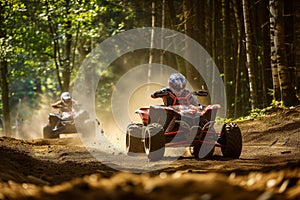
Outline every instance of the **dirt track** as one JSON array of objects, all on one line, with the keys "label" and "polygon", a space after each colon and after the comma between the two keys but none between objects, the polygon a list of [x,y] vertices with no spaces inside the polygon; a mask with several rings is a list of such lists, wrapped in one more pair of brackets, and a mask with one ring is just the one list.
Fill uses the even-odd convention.
[{"label": "dirt track", "polygon": [[[201,199],[205,200],[216,199],[257,199],[261,200],[274,199],[300,199],[300,107],[271,112],[261,119],[238,123],[243,135],[243,150],[240,159],[231,159],[222,157],[220,150],[216,149],[214,156],[207,160],[197,160],[190,156],[182,156],[176,161],[156,171],[140,174],[136,174],[125,172],[120,172],[101,163],[91,155],[77,138],[67,138],[48,140],[18,140],[4,137],[0,138],[0,153],[1,157],[0,168],[0,199],[130,199],[182,199],[186,200]],[[152,162],[153,167],[161,164]]]}]

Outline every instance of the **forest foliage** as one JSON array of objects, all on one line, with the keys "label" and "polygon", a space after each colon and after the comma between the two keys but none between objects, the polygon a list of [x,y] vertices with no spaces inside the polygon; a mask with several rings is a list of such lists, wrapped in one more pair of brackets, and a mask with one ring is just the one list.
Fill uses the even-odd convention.
[{"label": "forest foliage", "polygon": [[[135,28],[144,27],[159,27],[172,29],[186,34],[202,45],[214,60],[221,73],[227,91],[227,117],[237,117],[248,114],[253,109],[265,107],[278,102],[284,106],[292,106],[298,104],[297,94],[299,93],[300,71],[299,67],[300,43],[299,32],[300,2],[291,0],[222,0],[218,1],[202,0],[154,0],[150,1],[124,0],[0,0],[0,52],[1,84],[0,117],[5,119],[6,126],[10,126],[12,120],[15,116],[15,110],[21,100],[29,104],[32,109],[36,109],[36,102],[42,94],[51,99],[58,98],[61,92],[71,90],[78,70],[84,60],[97,45],[106,39],[121,32]],[[142,53],[138,60],[133,60],[138,56],[130,55],[113,63],[114,67],[104,75],[105,84],[97,91],[108,98],[100,99],[100,104],[107,104],[114,84],[123,73],[129,70],[124,63],[130,61],[132,66],[149,62],[149,54]],[[171,59],[169,54],[163,54],[163,63],[170,65],[184,74],[191,80],[199,80],[199,75],[194,73],[192,69],[179,59],[175,61]],[[160,62],[161,52],[155,51],[153,62]]]}]

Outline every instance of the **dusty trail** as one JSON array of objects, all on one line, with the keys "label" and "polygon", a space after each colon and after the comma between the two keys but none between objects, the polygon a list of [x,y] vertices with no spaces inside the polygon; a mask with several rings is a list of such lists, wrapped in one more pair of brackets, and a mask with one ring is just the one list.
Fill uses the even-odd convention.
[{"label": "dusty trail", "polygon": [[[222,156],[220,150],[216,149],[214,156],[210,159],[197,160],[186,154],[177,160],[157,171],[139,174],[118,171],[100,162],[90,154],[78,138],[65,138],[49,140],[38,139],[34,140],[20,140],[4,137],[0,138],[0,153],[1,157],[0,168],[0,199],[124,199],[164,199],[168,198],[179,199],[266,199],[300,199],[300,107],[273,111],[260,119],[238,123],[242,131],[244,144],[240,159],[229,159]],[[171,158],[167,156],[161,161],[147,164],[151,167],[160,167]],[[112,153],[105,155],[108,159],[121,159],[122,155],[116,156]],[[129,169],[131,166],[124,166],[123,170]]]}]

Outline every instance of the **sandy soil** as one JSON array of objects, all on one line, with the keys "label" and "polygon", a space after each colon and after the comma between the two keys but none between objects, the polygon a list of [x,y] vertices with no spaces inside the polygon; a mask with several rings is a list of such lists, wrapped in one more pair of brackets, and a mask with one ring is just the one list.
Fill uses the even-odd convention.
[{"label": "sandy soil", "polygon": [[243,135],[243,148],[240,159],[231,159],[223,157],[220,150],[216,149],[214,156],[209,159],[197,160],[190,156],[186,155],[158,170],[141,174],[118,171],[100,162],[91,155],[78,138],[64,138],[48,140],[41,139],[31,140],[23,140],[4,137],[0,137],[0,153],[1,157],[0,168],[0,199],[133,199],[173,199],[194,200],[229,199],[255,199],[259,200],[278,199],[300,199],[300,107],[295,108],[271,110],[262,118],[238,123]]}]

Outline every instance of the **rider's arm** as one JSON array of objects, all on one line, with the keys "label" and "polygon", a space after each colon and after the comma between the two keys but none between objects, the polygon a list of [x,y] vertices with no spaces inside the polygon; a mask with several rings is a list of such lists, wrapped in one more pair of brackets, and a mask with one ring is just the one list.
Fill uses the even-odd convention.
[{"label": "rider's arm", "polygon": [[165,89],[162,89],[151,94],[152,99],[153,98],[157,98],[166,97],[168,94],[169,96],[169,90],[167,88],[163,88]]},{"label": "rider's arm", "polygon": [[62,105],[61,101],[56,101],[58,102],[54,103],[51,105],[52,107],[57,109],[62,107]]}]

